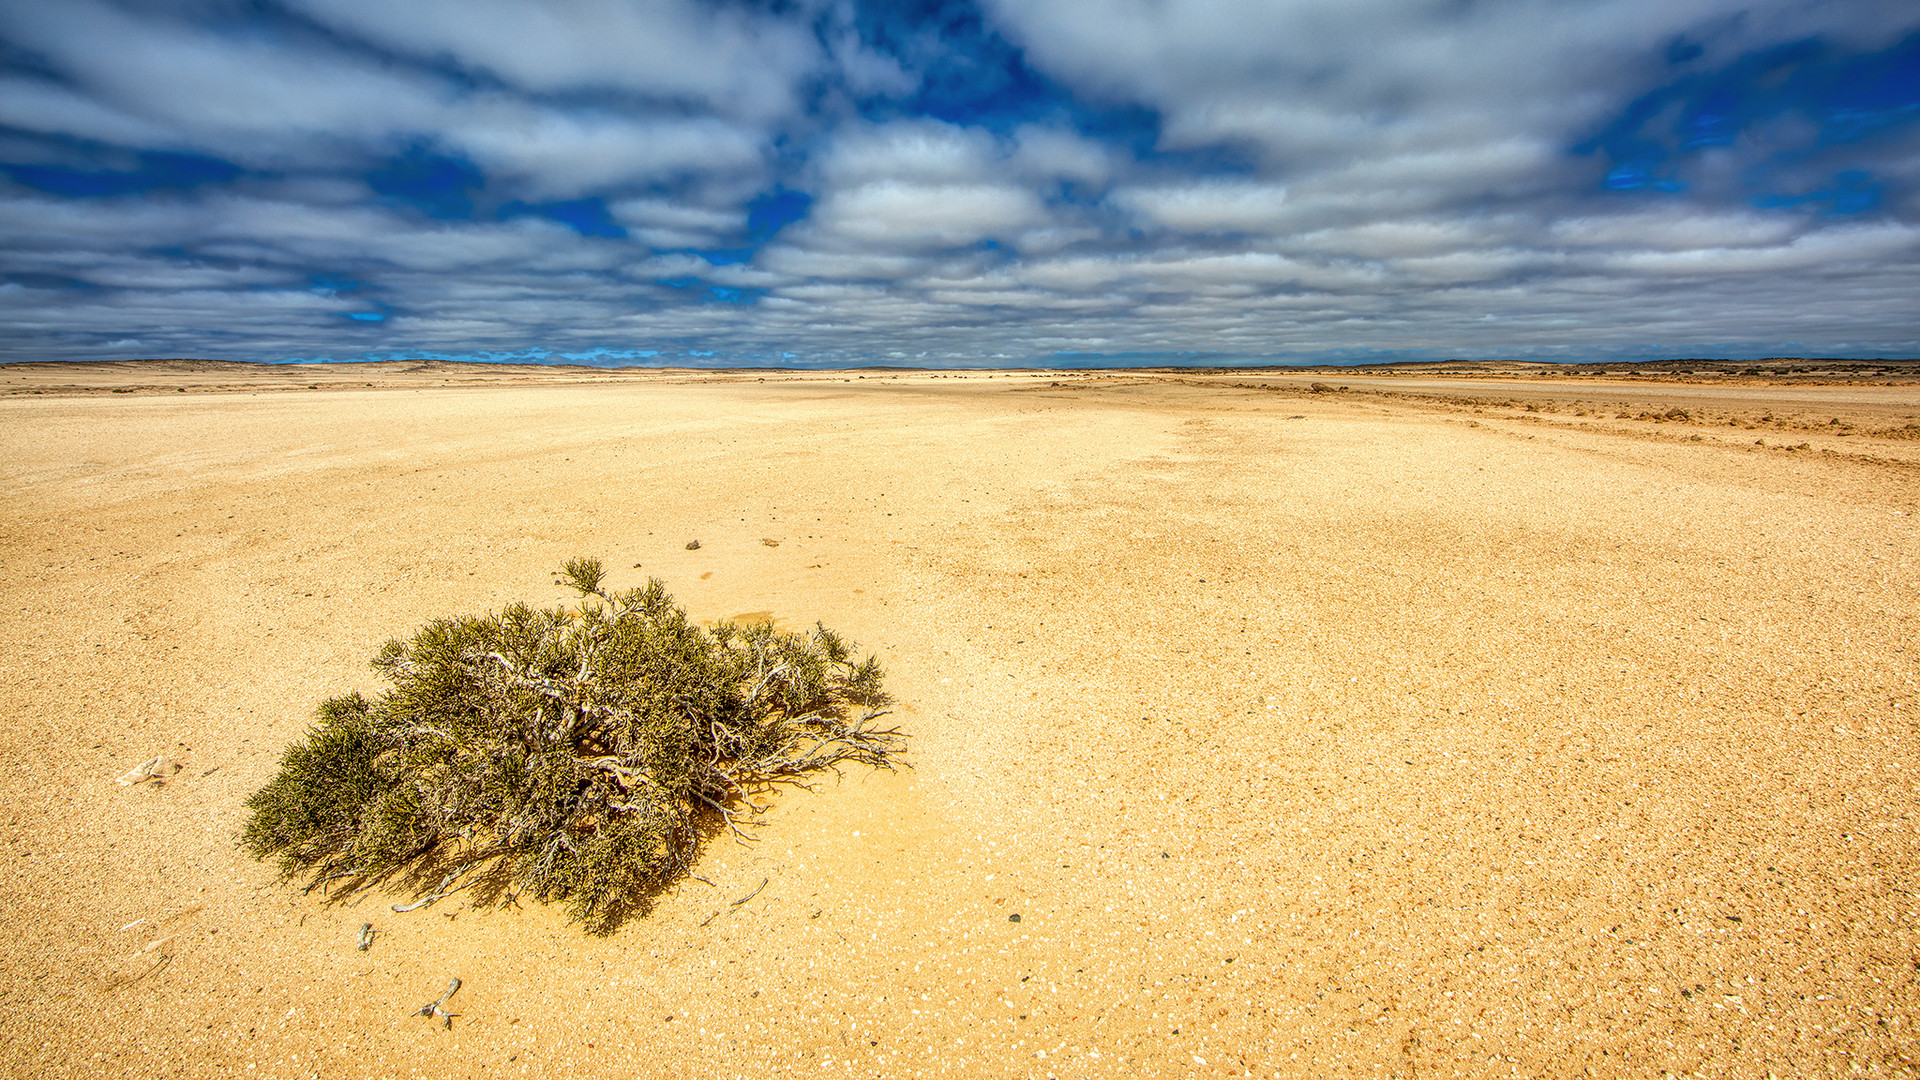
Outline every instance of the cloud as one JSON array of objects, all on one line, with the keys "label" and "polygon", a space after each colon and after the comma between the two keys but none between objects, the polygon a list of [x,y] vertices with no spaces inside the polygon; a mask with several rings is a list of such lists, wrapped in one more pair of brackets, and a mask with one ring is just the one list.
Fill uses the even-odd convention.
[{"label": "cloud", "polygon": [[756,132],[710,117],[623,117],[596,110],[562,112],[491,97],[450,113],[439,135],[445,144],[462,150],[490,172],[521,183],[530,193],[543,197],[567,197],[693,174],[756,174],[762,166],[762,138]]},{"label": "cloud", "polygon": [[1904,0],[1629,0],[1432,3],[1421,0],[842,0],[262,1],[0,0],[0,306],[5,356],[206,355],[262,359],[395,353],[838,361],[1028,362],[1068,353],[1198,358],[1422,355],[1640,355],[1650,350],[1919,352],[1920,18]]},{"label": "cloud", "polygon": [[651,196],[618,200],[609,205],[609,214],[626,228],[630,236],[654,249],[680,249],[713,248],[736,239],[746,231],[748,215],[744,207],[715,208],[687,201]]},{"label": "cloud", "polygon": [[1008,155],[1008,164],[1022,177],[1041,183],[1062,182],[1086,185],[1096,188],[1103,187],[1119,168],[1115,151],[1096,139],[1090,138],[1065,126],[1031,124],[1018,127],[1012,134],[1013,148]]},{"label": "cloud", "polygon": [[170,125],[129,114],[115,106],[67,86],[42,78],[18,74],[0,76],[0,124],[17,132],[28,132],[129,146],[157,146],[172,144],[179,136]]},{"label": "cloud", "polygon": [[1693,278],[1824,270],[1829,272],[1882,265],[1890,261],[1910,262],[1920,251],[1920,228],[1904,224],[1887,223],[1840,228],[1802,235],[1782,243],[1731,247],[1692,246],[1676,250],[1633,250],[1609,252],[1598,261],[1603,268],[1635,275],[1667,275]]},{"label": "cloud", "polygon": [[292,0],[291,7],[341,32],[423,60],[448,60],[465,69],[482,72],[524,89],[549,92],[596,88],[615,88],[669,101],[690,100],[721,114],[753,118],[776,117],[793,109],[795,82],[824,62],[821,46],[805,24],[763,15],[747,5],[658,0],[642,5],[606,0],[413,0],[399,5],[381,0]]},{"label": "cloud", "polygon": [[886,180],[831,194],[814,209],[808,235],[879,248],[957,247],[1009,235],[1045,219],[1038,200],[1032,192],[1012,185],[986,184],[933,184]]},{"label": "cloud", "polygon": [[[90,102],[60,102],[63,91],[47,81],[24,88],[57,106],[42,118],[22,107],[3,114],[23,127],[106,141],[135,138],[210,147],[236,161],[266,168],[323,166],[357,145],[374,150],[432,142],[493,172],[522,180],[536,196],[562,198],[599,188],[697,172],[755,170],[765,133],[713,115],[688,115],[682,107],[618,110],[602,105],[561,106],[498,90],[476,89],[432,67],[397,67],[323,39],[237,37],[178,22],[134,15],[95,0],[73,0],[56,5],[14,5],[0,25],[11,39],[46,56],[61,73],[92,91]],[[530,7],[527,18],[545,25],[544,7]],[[766,69],[748,64],[760,79]]]},{"label": "cloud", "polygon": [[[760,264],[775,272],[799,278],[833,281],[868,279],[891,280],[909,280],[925,271],[931,260],[919,255],[891,254],[865,250],[839,251],[784,245],[776,245],[763,254]],[[783,295],[804,296],[809,294],[783,289]]]},{"label": "cloud", "polygon": [[1800,216],[1764,213],[1743,209],[1711,214],[1673,204],[1595,216],[1566,217],[1553,222],[1546,235],[1551,242],[1577,249],[1671,251],[1769,246],[1787,242],[1806,230],[1809,223]]},{"label": "cloud", "polygon": [[84,88],[95,107],[89,110],[69,109],[57,133],[112,141],[137,123],[247,162],[310,162],[335,148],[314,137],[360,132],[425,131],[437,129],[456,90],[449,82],[426,73],[388,71],[375,61],[320,44],[297,47],[269,40],[212,33],[191,23],[131,13],[97,0],[65,0],[58,4],[10,4],[0,11],[0,30],[11,43],[42,56],[60,75]]},{"label": "cloud", "polygon": [[1272,232],[1285,227],[1297,214],[1288,204],[1285,184],[1235,179],[1209,179],[1126,189],[1115,193],[1114,203],[1134,212],[1151,225],[1184,232]]},{"label": "cloud", "polygon": [[1001,152],[998,141],[991,132],[930,120],[911,120],[880,124],[851,126],[819,151],[813,170],[823,185],[843,187],[876,180],[942,183],[963,182],[988,178]]}]

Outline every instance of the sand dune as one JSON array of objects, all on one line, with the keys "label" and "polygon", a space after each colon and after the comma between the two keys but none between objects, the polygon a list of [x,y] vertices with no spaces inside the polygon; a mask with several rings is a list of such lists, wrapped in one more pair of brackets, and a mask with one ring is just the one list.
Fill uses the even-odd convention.
[{"label": "sand dune", "polygon": [[[0,372],[5,623],[0,649],[5,884],[0,913],[0,1057],[9,1075],[497,1076],[916,1076],[1911,1075],[1917,1067],[1916,641],[1920,641],[1920,386],[1898,379],[1804,387],[1521,378],[1446,385],[1189,373],[736,373],[11,366]],[[722,842],[647,916],[607,939],[583,937],[554,909],[472,910],[457,897],[401,915],[394,895],[303,896],[235,847],[244,803],[327,695],[379,688],[365,661],[383,642],[437,616],[564,597],[548,572],[577,553],[605,557],[619,586],[656,575],[703,620],[759,613],[842,629],[886,663],[915,767],[784,796],[751,846]],[[159,754],[183,766],[163,785],[118,786],[115,777]],[[456,977],[450,1030],[411,1015]]]}]

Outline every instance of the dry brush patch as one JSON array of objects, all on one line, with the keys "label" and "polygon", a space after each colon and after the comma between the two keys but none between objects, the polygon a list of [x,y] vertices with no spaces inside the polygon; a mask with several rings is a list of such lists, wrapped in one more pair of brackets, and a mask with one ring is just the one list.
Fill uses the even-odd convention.
[{"label": "dry brush patch", "polygon": [[308,890],[340,882],[338,895],[390,879],[415,890],[421,907],[457,889],[477,886],[482,902],[562,901],[591,932],[609,933],[687,869],[703,839],[722,832],[744,837],[760,793],[847,765],[893,768],[904,740],[897,728],[876,726],[890,704],[876,659],[854,660],[851,645],[821,625],[801,635],[776,631],[770,623],[704,628],[692,622],[657,580],[625,592],[609,592],[598,560],[576,558],[561,571],[561,581],[581,593],[579,606],[537,609],[519,603],[493,615],[436,620],[405,641],[390,641],[373,662],[392,687],[372,700],[354,692],[322,703],[316,727],[286,752],[277,776],[251,798],[243,843],[258,858],[274,857],[287,879],[306,878]]}]

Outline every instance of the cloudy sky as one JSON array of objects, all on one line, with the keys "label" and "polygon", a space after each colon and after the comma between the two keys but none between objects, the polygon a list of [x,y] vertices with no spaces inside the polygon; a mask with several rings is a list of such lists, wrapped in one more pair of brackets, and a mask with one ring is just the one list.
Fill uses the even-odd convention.
[{"label": "cloudy sky", "polygon": [[0,0],[0,360],[167,357],[269,360],[439,355],[612,363],[1029,365],[1264,362],[1506,356],[1573,360],[1671,356],[1920,355],[1920,7],[1908,0],[37,0]]}]

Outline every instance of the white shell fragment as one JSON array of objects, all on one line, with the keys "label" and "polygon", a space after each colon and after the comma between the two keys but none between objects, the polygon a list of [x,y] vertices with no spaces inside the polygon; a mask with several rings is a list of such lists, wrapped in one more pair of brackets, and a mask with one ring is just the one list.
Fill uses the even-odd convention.
[{"label": "white shell fragment", "polygon": [[160,783],[180,770],[181,766],[164,756],[156,756],[117,778],[117,783],[123,786],[130,786],[151,780]]}]

